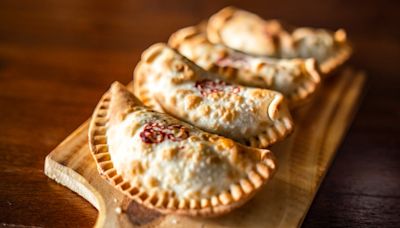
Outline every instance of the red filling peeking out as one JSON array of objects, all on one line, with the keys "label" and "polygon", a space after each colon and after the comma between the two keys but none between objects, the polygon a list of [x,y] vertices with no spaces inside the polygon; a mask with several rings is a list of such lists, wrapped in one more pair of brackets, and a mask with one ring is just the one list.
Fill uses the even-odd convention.
[{"label": "red filling peeking out", "polygon": [[195,86],[200,92],[203,96],[205,96],[212,93],[217,93],[221,92],[226,93],[232,93],[236,94],[240,92],[240,87],[232,85],[223,81],[219,80],[210,80],[207,79],[196,82]]},{"label": "red filling peeking out", "polygon": [[250,68],[250,64],[248,61],[246,56],[242,54],[238,53],[234,53],[220,58],[215,62],[217,66],[222,67],[229,67],[241,69],[248,69]]},{"label": "red filling peeking out", "polygon": [[148,144],[159,143],[163,142],[166,139],[173,141],[180,141],[185,139],[189,137],[189,133],[188,129],[181,125],[164,125],[160,123],[150,122],[145,125],[144,130],[140,133],[140,137],[143,142]]}]

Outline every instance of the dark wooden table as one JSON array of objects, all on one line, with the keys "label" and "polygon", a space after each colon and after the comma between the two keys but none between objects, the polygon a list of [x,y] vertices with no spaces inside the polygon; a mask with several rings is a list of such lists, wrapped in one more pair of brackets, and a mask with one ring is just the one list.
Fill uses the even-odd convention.
[{"label": "dark wooden table", "polygon": [[0,226],[89,227],[94,224],[97,212],[90,204],[72,192],[47,178],[43,173],[44,157],[64,138],[89,117],[101,95],[115,79],[125,83],[131,80],[134,67],[142,51],[154,42],[165,41],[171,33],[179,28],[199,22],[224,6],[231,4],[256,12],[267,18],[280,18],[292,24],[331,28],[345,27],[357,50],[350,64],[366,71],[369,76],[364,100],[329,172],[304,222],[304,227],[316,227],[343,226],[400,227],[400,76],[398,72],[400,67],[400,1],[311,1],[256,1],[251,3],[246,1],[143,1],[94,1],[70,0],[47,1],[29,0],[25,1],[1,0],[0,5],[0,186]]}]

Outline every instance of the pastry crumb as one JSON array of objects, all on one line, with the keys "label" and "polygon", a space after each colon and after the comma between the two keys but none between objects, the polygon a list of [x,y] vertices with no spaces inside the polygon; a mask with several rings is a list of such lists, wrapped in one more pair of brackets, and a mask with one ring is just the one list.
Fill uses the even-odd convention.
[{"label": "pastry crumb", "polygon": [[115,211],[117,214],[121,214],[122,212],[122,211],[121,207],[117,207],[116,206]]},{"label": "pastry crumb", "polygon": [[173,224],[178,224],[178,220],[176,219],[172,219],[171,222]]}]

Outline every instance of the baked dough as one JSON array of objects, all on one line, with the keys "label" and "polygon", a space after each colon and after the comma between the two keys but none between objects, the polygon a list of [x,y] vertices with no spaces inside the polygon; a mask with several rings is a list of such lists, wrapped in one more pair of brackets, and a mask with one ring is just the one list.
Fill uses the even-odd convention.
[{"label": "baked dough", "polygon": [[272,153],[268,150],[247,147],[226,138],[205,132],[163,113],[156,112],[142,105],[125,87],[118,83],[114,83],[109,91],[101,99],[95,110],[90,122],[89,133],[89,143],[92,154],[96,161],[98,169],[103,178],[130,197],[147,207],[155,209],[163,213],[172,213],[195,216],[217,216],[228,212],[249,200],[272,176],[276,167]]},{"label": "baked dough", "polygon": [[292,108],[300,106],[310,99],[315,93],[320,83],[320,75],[315,59],[276,59],[251,55],[240,52],[220,44],[214,44],[208,41],[204,25],[186,27],[178,31],[171,36],[168,44],[179,51],[183,55],[191,60],[206,70],[214,72],[224,77],[224,80],[242,85],[269,89],[279,91],[287,98],[289,106]]},{"label": "baked dough", "polygon": [[136,96],[146,105],[158,111],[168,113],[203,130],[230,138],[247,145],[260,148],[265,148],[279,140],[284,138],[292,131],[293,123],[284,98],[282,94],[275,91],[241,86],[223,81],[218,75],[207,72],[165,44],[160,43],[152,46],[145,51],[135,70],[134,81],[134,91]]},{"label": "baked dough", "polygon": [[328,74],[346,61],[351,56],[351,48],[346,38],[346,34],[344,30],[340,29],[335,32],[331,32],[327,30],[302,27],[303,28],[297,28],[292,31],[286,30],[278,20],[265,20],[258,16],[252,13],[232,7],[227,7],[214,14],[209,20],[207,26],[207,31],[208,39],[214,43],[220,43],[237,50],[257,55],[263,55],[281,58],[315,58],[320,65],[321,69],[324,74]]}]

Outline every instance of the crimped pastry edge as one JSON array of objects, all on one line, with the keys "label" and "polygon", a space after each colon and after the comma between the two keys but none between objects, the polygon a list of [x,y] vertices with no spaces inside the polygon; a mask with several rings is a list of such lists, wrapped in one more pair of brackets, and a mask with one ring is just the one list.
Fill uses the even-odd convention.
[{"label": "crimped pastry edge", "polygon": [[[269,150],[263,150],[262,157],[258,163],[248,172],[248,178],[242,179],[238,183],[231,185],[230,189],[218,195],[215,195],[207,199],[209,206],[201,208],[201,200],[193,204],[191,200],[186,200],[184,204],[184,208],[178,208],[180,201],[176,201],[174,209],[165,207],[177,198],[169,199],[167,203],[163,202],[160,208],[159,199],[154,203],[155,196],[148,192],[144,191],[138,187],[133,186],[120,175],[117,172],[113,165],[110,154],[108,150],[107,139],[106,135],[108,124],[107,116],[109,116],[108,110],[111,100],[111,96],[110,92],[106,92],[102,97],[96,107],[91,119],[88,132],[89,140],[89,147],[92,155],[96,162],[97,168],[102,177],[117,189],[122,192],[130,198],[150,209],[154,209],[164,214],[173,214],[193,216],[213,217],[225,214],[239,207],[245,203],[269,181],[275,172],[276,168],[275,158]],[[232,194],[232,185],[241,192],[242,196],[236,199]],[[261,149],[251,148],[246,148],[252,150],[257,150],[261,151]],[[192,204],[197,207],[193,208]],[[229,202],[224,203],[226,200]]]}]

